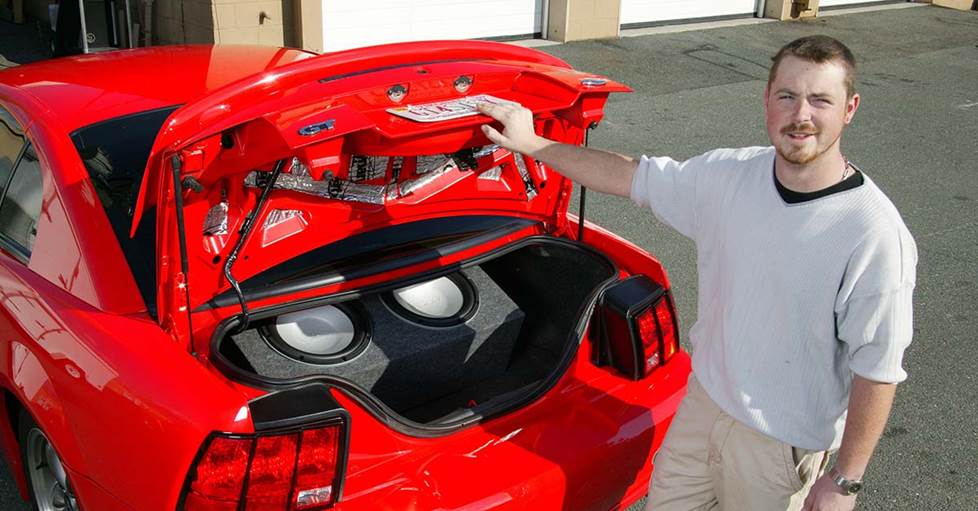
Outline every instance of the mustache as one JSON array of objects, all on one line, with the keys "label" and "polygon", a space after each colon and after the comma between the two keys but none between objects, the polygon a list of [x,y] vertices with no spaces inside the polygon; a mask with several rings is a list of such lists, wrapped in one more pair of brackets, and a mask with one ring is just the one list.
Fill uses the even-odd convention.
[{"label": "mustache", "polygon": [[796,133],[801,133],[806,134],[815,135],[819,132],[813,124],[809,123],[801,123],[797,124],[792,124],[785,127],[781,129],[781,134]]}]

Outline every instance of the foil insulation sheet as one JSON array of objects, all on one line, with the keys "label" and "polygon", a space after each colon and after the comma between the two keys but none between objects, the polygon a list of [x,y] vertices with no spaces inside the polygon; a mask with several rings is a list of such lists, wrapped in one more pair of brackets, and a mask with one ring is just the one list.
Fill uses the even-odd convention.
[{"label": "foil insulation sheet", "polygon": [[369,181],[386,177],[387,168],[391,158],[384,156],[362,156],[359,155],[350,157],[349,180],[355,182]]},{"label": "foil insulation sheet", "polygon": [[[331,199],[376,204],[383,204],[387,193],[388,186],[372,185],[366,185],[338,179],[327,179],[319,181],[313,179],[309,176],[297,176],[290,174],[280,174],[274,185],[275,189],[294,191]],[[245,186],[258,187],[258,172],[251,172],[245,178]]]},{"label": "foil insulation sheet", "polygon": [[204,221],[203,234],[210,236],[228,234],[228,210],[229,206],[227,202],[222,201],[209,209]]},{"label": "foil insulation sheet", "polygon": [[[442,157],[442,162],[428,170],[423,174],[416,178],[404,181],[400,183],[399,188],[400,196],[406,196],[416,192],[420,189],[433,182],[443,175],[458,168],[453,160],[449,158]],[[420,170],[422,157],[418,157]]]},{"label": "foil insulation sheet", "polygon": [[513,153],[514,160],[522,181],[523,181],[525,189],[525,193],[528,201],[536,197],[538,192],[527,169],[524,156],[519,153]]}]

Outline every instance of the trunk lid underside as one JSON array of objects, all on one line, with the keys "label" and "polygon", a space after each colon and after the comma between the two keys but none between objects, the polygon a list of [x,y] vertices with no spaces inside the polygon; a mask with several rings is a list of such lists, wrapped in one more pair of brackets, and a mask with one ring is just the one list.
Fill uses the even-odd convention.
[{"label": "trunk lid underside", "polygon": [[[600,120],[609,93],[629,91],[627,87],[594,75],[577,72],[558,59],[538,51],[498,43],[454,41],[450,43],[408,43],[325,54],[241,80],[176,110],[168,119],[153,145],[133,218],[133,233],[144,215],[156,209],[158,320],[181,337],[189,333],[189,311],[199,310],[232,287],[223,270],[249,214],[254,214],[254,227],[241,246],[232,272],[239,283],[309,252],[375,230],[460,215],[498,216],[536,223],[543,232],[560,232],[569,199],[571,183],[539,162],[491,145],[479,128],[492,120],[480,114],[423,123],[391,110],[411,106],[430,111],[458,109],[459,99],[517,101],[533,111],[537,133],[567,143],[581,144],[586,130]],[[263,207],[253,211],[276,166],[280,171]]]}]

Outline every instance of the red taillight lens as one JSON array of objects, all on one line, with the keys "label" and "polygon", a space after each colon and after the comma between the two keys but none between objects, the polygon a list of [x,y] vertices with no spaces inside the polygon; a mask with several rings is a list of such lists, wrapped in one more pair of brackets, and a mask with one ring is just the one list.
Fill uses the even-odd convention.
[{"label": "red taillight lens", "polygon": [[656,368],[666,363],[679,349],[676,321],[671,295],[666,288],[643,275],[636,275],[620,281],[604,291],[599,307],[600,343],[593,360],[599,365],[610,363],[620,372],[635,380],[643,378]]},{"label": "red taillight lens", "polygon": [[636,318],[637,328],[644,350],[643,358],[645,365],[645,374],[657,367],[661,364],[660,337],[660,330],[657,324],[655,310],[654,308],[648,308],[639,314]]},{"label": "red taillight lens", "polygon": [[250,511],[276,511],[288,509],[288,501],[292,486],[297,447],[297,435],[279,435],[277,436],[259,437],[256,442],[255,452],[249,471],[245,510]]},{"label": "red taillight lens", "polygon": [[214,435],[190,472],[182,509],[187,511],[310,511],[328,508],[336,502],[337,497],[343,445],[341,441],[345,433],[345,422],[286,434],[261,434],[249,436]]},{"label": "red taillight lens", "polygon": [[657,321],[662,333],[662,339],[663,343],[662,350],[663,362],[667,361],[678,351],[679,347],[678,337],[675,328],[675,322],[674,311],[670,295],[666,294],[655,304],[655,312]]},{"label": "red taillight lens", "polygon": [[209,445],[206,452],[197,464],[195,477],[191,484],[185,508],[188,511],[236,511],[239,502],[243,485],[252,444],[252,440],[215,437]]},{"label": "red taillight lens", "polygon": [[297,482],[298,492],[295,499],[296,511],[303,511],[313,509],[321,509],[332,504],[335,496],[333,485],[335,480],[338,443],[338,431],[334,429],[323,429],[304,432],[302,438],[302,451],[299,458]]}]

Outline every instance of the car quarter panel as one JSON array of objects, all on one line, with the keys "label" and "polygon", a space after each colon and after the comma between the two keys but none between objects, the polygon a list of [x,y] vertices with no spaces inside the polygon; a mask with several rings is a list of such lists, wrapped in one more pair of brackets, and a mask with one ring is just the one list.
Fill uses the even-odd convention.
[{"label": "car quarter panel", "polygon": [[145,310],[137,288],[85,169],[69,137],[62,129],[55,116],[22,91],[0,85],[0,100],[25,128],[27,139],[34,147],[39,159],[43,189],[43,199],[34,248],[29,267],[52,283],[91,305],[105,311],[127,314]]},{"label": "car quarter panel", "polygon": [[185,475],[204,438],[213,430],[244,432],[252,429],[245,396],[217,374],[207,370],[145,315],[121,316],[103,313],[65,292],[8,257],[0,256],[0,349],[0,382],[18,399],[48,435],[66,466],[102,488],[111,488],[116,499],[142,510],[147,502],[158,503],[158,509],[174,509]]}]

